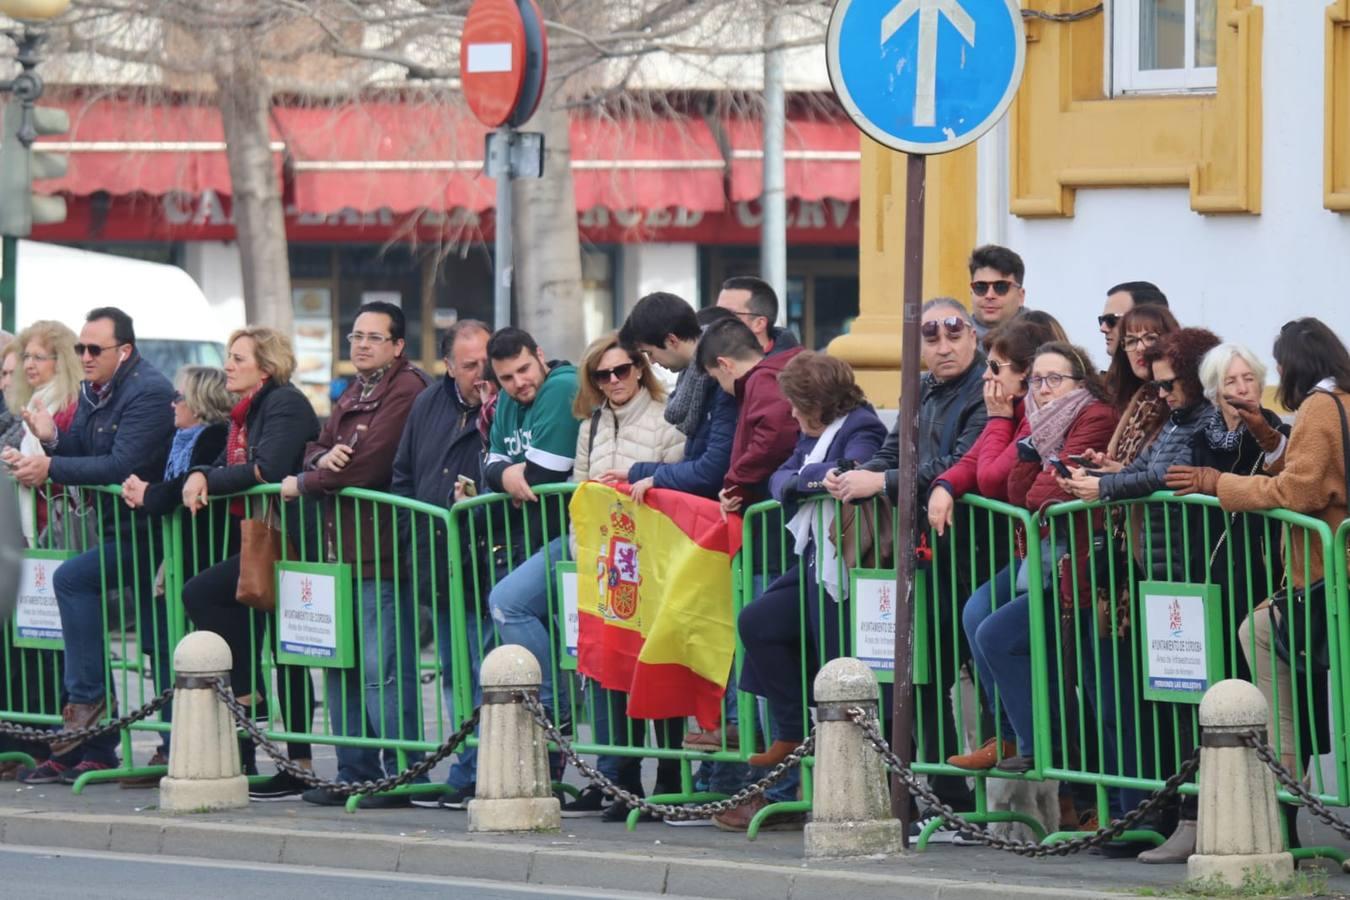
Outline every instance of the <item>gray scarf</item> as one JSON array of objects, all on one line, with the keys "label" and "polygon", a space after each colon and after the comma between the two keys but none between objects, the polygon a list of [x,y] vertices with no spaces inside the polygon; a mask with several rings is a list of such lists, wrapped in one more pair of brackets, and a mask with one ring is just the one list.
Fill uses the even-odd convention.
[{"label": "gray scarf", "polygon": [[697,371],[697,364],[692,361],[678,375],[676,386],[668,400],[664,414],[666,421],[674,425],[683,435],[690,436],[696,431],[703,417],[705,400],[709,392],[708,388],[712,381],[711,377],[704,372]]}]

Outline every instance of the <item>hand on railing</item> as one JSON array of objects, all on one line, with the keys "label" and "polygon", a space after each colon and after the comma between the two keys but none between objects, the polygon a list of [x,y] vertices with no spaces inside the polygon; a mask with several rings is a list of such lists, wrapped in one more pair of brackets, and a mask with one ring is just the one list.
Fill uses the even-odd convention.
[{"label": "hand on railing", "polygon": [[1179,495],[1198,494],[1216,496],[1218,483],[1221,472],[1215,468],[1187,466],[1171,466],[1164,476],[1165,485]]},{"label": "hand on railing", "polygon": [[208,500],[208,487],[206,475],[201,472],[193,472],[186,478],[182,491],[182,499],[183,505],[189,512],[193,514],[206,507]]},{"label": "hand on railing", "polygon": [[44,455],[24,455],[12,448],[7,448],[0,457],[16,481],[26,487],[37,488],[47,481],[50,467],[50,458]]},{"label": "hand on railing", "polygon": [[1094,502],[1100,499],[1100,485],[1099,478],[1090,474],[1084,468],[1071,468],[1071,478],[1056,477],[1056,482],[1063,491],[1083,501]]},{"label": "hand on railing", "polygon": [[148,484],[137,476],[133,474],[122,483],[122,498],[129,508],[135,509],[144,505],[145,495]]},{"label": "hand on railing", "polygon": [[526,467],[524,463],[518,463],[505,468],[502,473],[502,484],[505,491],[515,500],[517,505],[527,502],[537,502],[538,498],[533,491],[526,477]]},{"label": "hand on railing", "polygon": [[955,501],[951,493],[943,485],[937,485],[931,491],[927,505],[929,523],[939,536],[943,536],[947,527],[953,524]]},{"label": "hand on railing", "polygon": [[827,491],[837,500],[844,502],[854,502],[868,499],[885,491],[885,473],[858,469],[847,471],[834,470],[827,474],[824,484]]}]

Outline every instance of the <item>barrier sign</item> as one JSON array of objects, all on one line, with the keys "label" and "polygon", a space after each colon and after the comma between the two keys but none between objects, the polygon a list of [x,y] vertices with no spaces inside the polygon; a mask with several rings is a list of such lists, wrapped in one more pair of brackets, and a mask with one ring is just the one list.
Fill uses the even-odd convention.
[{"label": "barrier sign", "polygon": [[579,634],[578,585],[576,562],[558,562],[555,566],[556,581],[555,588],[559,600],[558,605],[563,614],[563,625],[561,635],[562,644],[558,667],[565,670],[575,670],[577,666]]},{"label": "barrier sign", "polygon": [[[853,569],[850,574],[849,602],[852,608],[852,655],[867,664],[874,672],[879,683],[894,683],[894,649],[897,602],[896,575],[894,569]],[[914,683],[926,683],[927,655],[921,649],[924,645],[921,636],[923,626],[919,612],[923,610],[926,584],[923,572],[916,572],[915,592],[916,602],[914,668]],[[827,600],[822,615],[831,615],[832,602]]]},{"label": "barrier sign", "polygon": [[13,642],[16,647],[60,650],[64,648],[61,618],[53,585],[54,577],[61,564],[76,554],[66,551],[29,550],[24,553],[13,619]]},{"label": "barrier sign", "polygon": [[354,659],[351,624],[352,590],[350,567],[344,564],[301,563],[287,561],[276,564],[277,600],[275,616],[277,662],[305,666],[345,668],[353,665]]},{"label": "barrier sign", "polygon": [[1222,678],[1219,627],[1220,601],[1218,585],[1210,585],[1162,582],[1141,582],[1139,588],[1144,668],[1144,695],[1145,699],[1198,704],[1207,688]]}]

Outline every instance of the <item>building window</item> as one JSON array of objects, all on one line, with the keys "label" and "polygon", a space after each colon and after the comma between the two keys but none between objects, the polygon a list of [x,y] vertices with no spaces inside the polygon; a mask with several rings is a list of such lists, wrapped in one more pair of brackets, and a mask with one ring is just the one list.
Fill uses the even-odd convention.
[{"label": "building window", "polygon": [[1117,95],[1157,92],[1193,91],[1213,91],[1217,83],[1217,0],[1117,0],[1113,5],[1113,93]]}]

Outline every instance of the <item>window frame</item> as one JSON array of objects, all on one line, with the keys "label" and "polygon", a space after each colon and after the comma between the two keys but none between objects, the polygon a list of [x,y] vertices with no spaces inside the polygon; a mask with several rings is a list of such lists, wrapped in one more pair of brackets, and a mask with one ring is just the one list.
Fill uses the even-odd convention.
[{"label": "window frame", "polygon": [[1195,67],[1196,11],[1197,0],[1185,0],[1184,68],[1142,70],[1139,65],[1140,39],[1140,0],[1111,0],[1109,7],[1111,17],[1110,26],[1111,94],[1115,97],[1168,93],[1217,92],[1218,67]]}]

